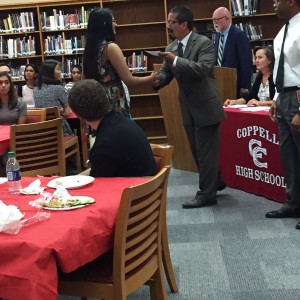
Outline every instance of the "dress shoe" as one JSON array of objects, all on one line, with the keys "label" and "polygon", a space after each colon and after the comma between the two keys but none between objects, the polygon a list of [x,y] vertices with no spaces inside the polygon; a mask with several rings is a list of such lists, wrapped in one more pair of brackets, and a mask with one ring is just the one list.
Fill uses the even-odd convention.
[{"label": "dress shoe", "polygon": [[183,203],[182,207],[186,209],[193,208],[200,208],[202,207],[216,205],[217,203],[217,199],[215,198],[213,198],[206,200],[199,198],[196,197],[196,198],[191,201],[190,201]]},{"label": "dress shoe", "polygon": [[220,191],[224,190],[227,186],[227,184],[223,181],[219,181],[217,188],[218,191]]},{"label": "dress shoe", "polygon": [[[300,217],[300,212],[299,210],[285,209],[280,209],[275,211],[271,211],[265,214],[266,218],[295,218]],[[300,226],[299,224],[299,228],[300,230]]]},{"label": "dress shoe", "polygon": [[296,226],[295,228],[299,230],[300,230],[300,221]]}]

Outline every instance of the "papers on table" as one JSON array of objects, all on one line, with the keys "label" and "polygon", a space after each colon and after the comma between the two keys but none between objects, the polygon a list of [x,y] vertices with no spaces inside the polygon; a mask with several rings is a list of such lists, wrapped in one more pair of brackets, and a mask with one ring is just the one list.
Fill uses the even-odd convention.
[{"label": "papers on table", "polygon": [[153,56],[159,56],[159,54],[163,51],[152,51],[148,50],[150,51],[144,51],[147,53]]},{"label": "papers on table", "polygon": [[248,111],[252,112],[263,111],[269,111],[270,107],[268,106],[251,106],[249,107],[245,104],[241,104],[239,105],[229,105],[226,107],[224,105],[224,108],[232,108],[238,109],[242,111]]},{"label": "papers on table", "polygon": [[245,104],[238,104],[236,105],[229,105],[226,107],[231,108],[245,108],[248,106]]},{"label": "papers on table", "polygon": [[254,106],[252,107],[253,106],[249,107],[242,108],[239,110],[246,111],[250,111],[254,112],[261,111],[269,111],[270,107],[268,106]]}]

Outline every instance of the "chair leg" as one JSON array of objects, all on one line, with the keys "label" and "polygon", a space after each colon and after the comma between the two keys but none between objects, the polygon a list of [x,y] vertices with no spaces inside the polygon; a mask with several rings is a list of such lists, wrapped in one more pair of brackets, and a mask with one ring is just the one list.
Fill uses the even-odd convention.
[{"label": "chair leg", "polygon": [[169,246],[168,240],[167,229],[166,218],[163,218],[162,225],[162,259],[165,273],[170,289],[172,293],[177,293],[178,289],[171,260]]},{"label": "chair leg", "polygon": [[81,171],[81,166],[80,153],[78,152],[76,152],[75,156],[76,154],[76,161],[77,173],[78,175]]},{"label": "chair leg", "polygon": [[161,264],[160,266],[153,276],[153,279],[150,284],[150,288],[151,300],[166,300],[168,299],[164,283],[164,280],[162,266]]}]

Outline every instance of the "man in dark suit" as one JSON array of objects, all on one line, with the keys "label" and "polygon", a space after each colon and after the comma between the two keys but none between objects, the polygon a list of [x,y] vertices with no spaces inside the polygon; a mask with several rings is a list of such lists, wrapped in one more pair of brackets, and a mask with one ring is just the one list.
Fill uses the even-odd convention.
[{"label": "man in dark suit", "polygon": [[225,118],[225,114],[220,100],[220,96],[214,74],[214,65],[215,57],[213,44],[209,39],[192,31],[193,25],[193,15],[191,10],[184,6],[177,6],[169,11],[167,24],[170,37],[175,40],[160,54],[164,57],[164,62],[156,81],[155,88],[158,89],[168,84],[175,77],[178,83],[179,89],[179,98],[184,125],[195,161],[199,171],[199,190],[193,200],[183,204],[183,208],[194,208],[217,204],[216,192],[226,187],[225,183],[219,183],[219,167],[218,167],[220,143],[220,121]]},{"label": "man in dark suit", "polygon": [[104,87],[98,81],[91,79],[86,79],[78,82],[69,92],[69,105],[77,116],[87,121],[88,124],[95,133],[96,138],[90,153],[90,162],[91,166],[90,175],[96,177],[128,177],[151,176],[156,174],[156,165],[149,142],[140,127],[134,122],[114,110],[109,103]]},{"label": "man in dark suit", "polygon": [[212,18],[213,23],[217,33],[215,41],[216,66],[235,68],[237,69],[237,98],[245,97],[245,93],[249,92],[251,87],[252,67],[252,54],[249,40],[245,33],[235,26],[231,24],[231,16],[227,8],[223,7],[220,7],[214,11]]}]

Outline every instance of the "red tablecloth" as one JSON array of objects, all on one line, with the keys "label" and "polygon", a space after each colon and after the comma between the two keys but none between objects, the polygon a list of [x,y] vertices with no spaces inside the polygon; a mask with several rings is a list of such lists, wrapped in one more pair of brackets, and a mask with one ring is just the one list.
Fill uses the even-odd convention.
[{"label": "red tablecloth", "polygon": [[[64,272],[70,272],[90,261],[112,248],[114,228],[122,191],[127,186],[145,182],[148,178],[96,178],[94,182],[80,189],[68,190],[72,196],[89,196],[94,198],[96,203],[79,209],[67,211],[51,211],[51,217],[47,220],[22,228],[17,235],[10,235],[0,232],[0,296],[12,300],[39,300],[43,299],[55,300],[57,296],[57,263]],[[21,211],[25,213],[25,219],[35,215],[37,209],[29,206],[28,202],[37,199],[38,195],[10,195],[7,191],[7,183],[0,184],[0,199],[6,204],[13,204],[19,206]],[[34,180],[34,178],[22,178],[22,185],[26,186]],[[43,187],[51,179],[41,177]],[[53,192],[53,189],[47,188],[47,191]]]},{"label": "red tablecloth", "polygon": [[229,187],[240,189],[250,193],[263,196],[279,202],[285,201],[285,186],[284,175],[280,159],[279,146],[279,139],[277,123],[272,121],[266,111],[256,112],[244,112],[237,109],[226,108],[227,119],[222,122],[221,129],[221,145],[220,164],[221,172]]},{"label": "red tablecloth", "polygon": [[0,156],[9,151],[10,141],[10,125],[0,125]]}]

